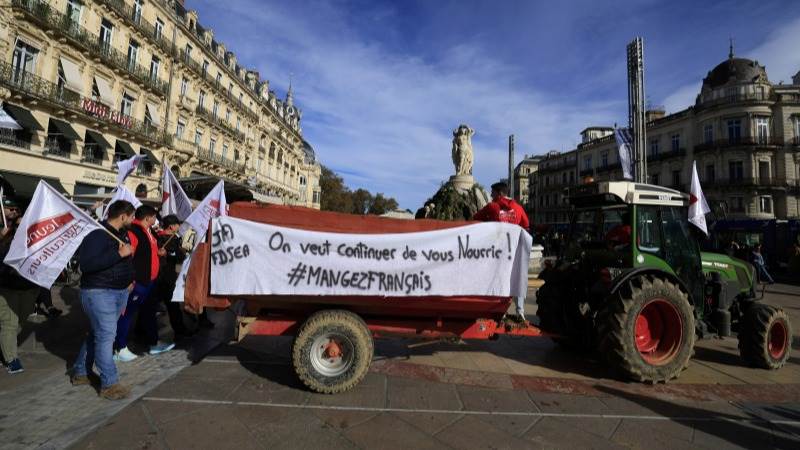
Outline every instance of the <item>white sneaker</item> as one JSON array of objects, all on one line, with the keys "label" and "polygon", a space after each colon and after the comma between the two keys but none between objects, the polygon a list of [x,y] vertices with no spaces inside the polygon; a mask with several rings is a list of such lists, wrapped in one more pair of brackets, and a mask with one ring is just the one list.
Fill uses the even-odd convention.
[{"label": "white sneaker", "polygon": [[129,362],[134,360],[139,357],[132,352],[126,347],[117,352],[114,356],[114,361],[125,362]]}]

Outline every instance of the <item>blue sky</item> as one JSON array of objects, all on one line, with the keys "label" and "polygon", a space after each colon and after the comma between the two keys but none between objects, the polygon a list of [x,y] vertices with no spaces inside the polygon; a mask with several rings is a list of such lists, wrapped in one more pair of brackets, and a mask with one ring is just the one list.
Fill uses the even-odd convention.
[{"label": "blue sky", "polygon": [[199,10],[201,24],[214,30],[215,37],[237,54],[239,63],[258,72],[282,98],[292,73],[296,104],[303,110],[303,134],[314,147],[321,162],[341,174],[352,189],[362,187],[397,198],[403,208],[416,209],[454,172],[450,156],[452,132],[461,122],[474,127],[475,177],[486,186],[507,174],[507,135],[516,134],[518,160],[524,155],[571,149],[579,142],[579,132],[587,126],[627,122],[626,43],[639,34],[645,41],[645,81],[648,100],[672,113],[692,104],[705,74],[728,56],[728,37],[734,37],[736,55],[755,59],[766,66],[770,81],[789,80],[800,68],[800,1],[739,0],[733,1],[635,0],[627,1],[563,0],[559,1],[355,0],[266,1],[262,0],[187,0],[187,8]]}]

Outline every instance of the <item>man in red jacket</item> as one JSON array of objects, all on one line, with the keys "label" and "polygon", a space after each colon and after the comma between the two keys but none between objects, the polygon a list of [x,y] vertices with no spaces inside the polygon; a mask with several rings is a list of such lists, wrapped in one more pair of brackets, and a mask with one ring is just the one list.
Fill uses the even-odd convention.
[{"label": "man in red jacket", "polygon": [[[491,185],[491,193],[492,201],[474,215],[473,219],[483,221],[492,221],[516,224],[528,231],[530,225],[528,217],[521,205],[511,198],[508,197],[508,188],[507,184],[502,182]],[[525,295],[515,298],[516,304],[516,312],[520,321],[525,321],[524,310]]]}]

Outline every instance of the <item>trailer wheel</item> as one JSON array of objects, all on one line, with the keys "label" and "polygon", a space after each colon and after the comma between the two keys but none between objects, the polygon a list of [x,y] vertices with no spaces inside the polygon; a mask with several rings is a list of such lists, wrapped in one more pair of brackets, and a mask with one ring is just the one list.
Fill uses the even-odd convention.
[{"label": "trailer wheel", "polygon": [[767,305],[757,303],[751,305],[744,313],[738,335],[738,345],[742,359],[751,366],[774,370],[783,366],[788,359],[792,332],[788,317],[782,309]]},{"label": "trailer wheel", "polygon": [[670,281],[655,276],[645,275],[630,280],[610,301],[598,318],[600,342],[600,351],[610,366],[633,380],[652,383],[665,382],[677,377],[687,367],[694,350],[695,330],[693,311],[686,294]]},{"label": "trailer wheel", "polygon": [[369,330],[363,320],[354,313],[343,310],[323,310],[313,314],[304,322],[293,342],[293,366],[298,378],[310,389],[316,392],[330,394],[343,392],[351,389],[363,379],[367,372],[373,356],[373,341]]}]

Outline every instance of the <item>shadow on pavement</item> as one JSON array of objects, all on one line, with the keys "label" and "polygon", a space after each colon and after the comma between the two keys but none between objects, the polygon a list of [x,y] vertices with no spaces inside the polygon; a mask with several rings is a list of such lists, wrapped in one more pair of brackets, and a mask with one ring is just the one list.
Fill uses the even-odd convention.
[{"label": "shadow on pavement", "polygon": [[797,449],[800,445],[800,440],[789,438],[773,433],[774,429],[772,425],[761,417],[747,410],[745,419],[753,422],[742,422],[743,417],[668,402],[657,398],[643,396],[627,392],[604,385],[595,385],[596,389],[612,396],[630,401],[648,409],[661,416],[667,417],[673,422],[693,428],[697,431],[713,436],[737,446],[750,447],[754,444],[761,448]]}]

